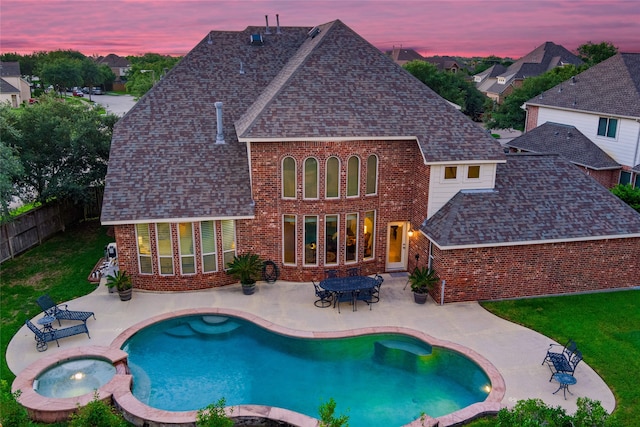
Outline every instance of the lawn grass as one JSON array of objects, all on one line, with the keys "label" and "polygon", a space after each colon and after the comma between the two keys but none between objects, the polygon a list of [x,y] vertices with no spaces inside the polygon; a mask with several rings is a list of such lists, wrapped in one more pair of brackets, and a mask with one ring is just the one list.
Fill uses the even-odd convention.
[{"label": "lawn grass", "polygon": [[485,303],[481,305],[494,314],[537,331],[563,344],[569,339],[575,340],[584,357],[584,361],[597,371],[614,393],[617,405],[614,413],[623,426],[640,425],[640,388],[637,383],[640,378],[640,290],[624,291],[555,297],[537,298]]},{"label": "lawn grass", "polygon": [[[612,389],[617,401],[616,416],[624,426],[638,425],[640,418],[640,388],[636,387],[640,375],[640,290],[627,291],[482,303],[483,307],[497,315],[540,332],[561,343],[565,343],[569,338],[574,339],[583,353],[585,362],[595,369]],[[14,259],[2,264],[0,272],[0,346],[2,353],[0,368],[0,377],[11,383],[15,377],[8,368],[5,355],[9,342],[27,318],[35,317],[40,311],[35,301],[38,296],[48,292],[55,301],[67,301],[92,292],[97,285],[88,282],[87,278],[96,262],[103,256],[104,245],[114,240],[107,235],[107,229],[99,225],[97,220],[82,223],[56,235],[41,245]],[[494,419],[485,418],[471,423],[476,427],[494,425]]]},{"label": "lawn grass", "polygon": [[24,324],[25,320],[33,317],[42,312],[36,303],[36,299],[47,292],[57,302],[67,301],[87,294],[95,290],[96,284],[88,282],[88,277],[93,267],[104,254],[104,246],[114,239],[107,235],[107,228],[101,227],[98,221],[88,221],[69,228],[14,259],[2,263],[0,274],[0,346],[2,357],[0,361],[0,378],[13,382],[15,375],[9,370],[6,360],[6,353],[9,341]]}]

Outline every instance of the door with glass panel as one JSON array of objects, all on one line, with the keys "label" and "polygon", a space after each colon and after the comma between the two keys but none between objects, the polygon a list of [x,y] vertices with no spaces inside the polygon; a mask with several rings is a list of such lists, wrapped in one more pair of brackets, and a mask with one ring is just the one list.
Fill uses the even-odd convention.
[{"label": "door with glass panel", "polygon": [[386,270],[390,271],[407,270],[407,255],[408,251],[407,236],[407,222],[402,221],[400,222],[389,222],[387,229],[387,240],[386,263]]}]

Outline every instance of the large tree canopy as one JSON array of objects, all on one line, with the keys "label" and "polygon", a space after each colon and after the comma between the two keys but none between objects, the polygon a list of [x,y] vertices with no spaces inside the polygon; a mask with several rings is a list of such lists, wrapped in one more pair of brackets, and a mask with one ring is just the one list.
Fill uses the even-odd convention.
[{"label": "large tree canopy", "polygon": [[588,66],[592,66],[614,55],[618,52],[618,48],[609,42],[602,42],[598,44],[595,44],[590,41],[580,46],[579,46],[577,50],[580,57]]},{"label": "large tree canopy", "polygon": [[8,216],[9,212],[9,206],[12,198],[18,194],[17,189],[14,182],[21,177],[24,172],[22,165],[15,149],[9,146],[5,143],[5,139],[10,138],[20,138],[20,134],[7,119],[6,114],[12,112],[9,103],[0,104],[0,214],[3,218]]},{"label": "large tree canopy", "polygon": [[68,197],[77,202],[85,200],[90,186],[103,185],[105,178],[113,126],[119,117],[112,115],[103,115],[86,104],[74,105],[49,97],[42,97],[40,103],[20,109],[4,109],[0,111],[7,122],[16,132],[11,135],[3,135],[3,142],[17,152],[25,175],[15,182],[24,201],[33,201],[44,202],[52,198],[63,198]]},{"label": "large tree canopy", "polygon": [[478,91],[472,83],[468,82],[462,74],[443,71],[439,71],[436,66],[428,62],[419,60],[415,60],[407,63],[403,67],[410,73],[432,89],[439,95],[449,101],[459,105],[464,113],[473,119],[479,118],[482,112],[485,97],[482,93]]}]

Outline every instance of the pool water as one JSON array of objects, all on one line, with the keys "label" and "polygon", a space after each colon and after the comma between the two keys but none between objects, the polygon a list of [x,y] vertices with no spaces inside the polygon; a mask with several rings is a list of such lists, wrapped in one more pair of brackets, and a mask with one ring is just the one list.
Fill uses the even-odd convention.
[{"label": "pool water", "polygon": [[61,398],[66,398],[79,396],[90,393],[106,384],[112,379],[116,372],[116,370],[112,363],[104,360],[88,358],[67,361],[53,366],[37,377],[34,382],[34,390],[39,394],[46,397]]},{"label": "pool water", "polygon": [[231,317],[201,315],[169,319],[142,329],[124,344],[123,349],[129,354],[128,363],[134,378],[133,396],[151,407],[172,411],[198,410],[224,397],[227,405],[253,404],[280,407],[318,418],[320,405],[332,398],[337,402],[336,415],[347,414],[351,427],[370,426],[400,426],[419,418],[423,412],[435,418],[485,400],[490,390],[489,378],[477,365],[459,353],[430,345],[407,335],[395,334],[375,334],[333,339],[305,339],[288,337],[271,332],[243,319]]}]

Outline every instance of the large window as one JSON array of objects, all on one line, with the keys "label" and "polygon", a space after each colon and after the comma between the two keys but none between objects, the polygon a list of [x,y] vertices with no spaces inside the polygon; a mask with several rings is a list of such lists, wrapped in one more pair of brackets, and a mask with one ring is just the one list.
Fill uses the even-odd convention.
[{"label": "large window", "polygon": [[296,163],[294,158],[290,157],[283,158],[282,167],[282,187],[283,191],[282,196],[284,198],[296,198],[296,188],[297,184],[296,179]]},{"label": "large window", "polygon": [[618,120],[613,118],[606,118],[600,117],[598,125],[598,130],[597,134],[600,136],[603,136],[611,138],[615,138],[617,129]]},{"label": "large window", "polygon": [[375,211],[369,211],[364,213],[363,230],[364,244],[363,259],[365,260],[373,258],[374,254],[375,230]]},{"label": "large window", "polygon": [[318,199],[318,161],[314,158],[307,158],[304,163],[304,199]]},{"label": "large window", "polygon": [[284,264],[295,265],[296,263],[296,215],[283,215],[283,260]]},{"label": "large window", "polygon": [[359,189],[360,167],[360,159],[356,156],[352,156],[348,159],[347,168],[347,197],[353,197],[359,195]]},{"label": "large window", "polygon": [[376,155],[370,155],[367,160],[366,188],[366,195],[371,195],[377,193],[377,169],[378,159]]},{"label": "large window", "polygon": [[159,263],[161,275],[170,275],[174,274],[173,263],[173,253],[171,233],[171,224],[167,223],[158,223],[156,226],[156,231]]},{"label": "large window", "polygon": [[222,220],[220,222],[222,234],[222,245],[223,265],[226,270],[227,266],[231,261],[232,262],[236,253],[235,228],[235,222],[232,220]]},{"label": "large window", "polygon": [[338,215],[327,215],[325,218],[325,265],[329,265],[338,264],[339,232],[338,234],[339,228]]},{"label": "large window", "polygon": [[325,174],[326,178],[325,189],[325,198],[338,198],[339,196],[340,170],[339,172],[340,164],[338,157],[329,157],[326,162],[326,169]]},{"label": "large window", "polygon": [[200,234],[202,258],[202,269],[203,273],[215,272],[218,270],[217,265],[217,261],[215,229],[215,225],[214,221],[204,221],[200,223]]},{"label": "large window", "polygon": [[149,224],[135,224],[139,271],[142,274],[152,274],[152,262],[150,241]]},{"label": "large window", "polygon": [[318,216],[304,216],[304,239],[305,243],[304,258],[304,265],[317,265],[317,247],[318,241],[317,236],[318,228],[317,230]]},{"label": "large window", "polygon": [[345,253],[345,262],[354,262],[357,260],[358,240],[358,216],[357,212],[352,214],[346,214],[346,230]]},{"label": "large window", "polygon": [[194,247],[193,224],[191,223],[178,223],[179,239],[180,262],[181,266],[181,274],[185,275],[188,274],[195,274],[195,251]]}]

